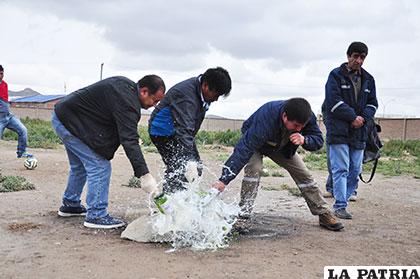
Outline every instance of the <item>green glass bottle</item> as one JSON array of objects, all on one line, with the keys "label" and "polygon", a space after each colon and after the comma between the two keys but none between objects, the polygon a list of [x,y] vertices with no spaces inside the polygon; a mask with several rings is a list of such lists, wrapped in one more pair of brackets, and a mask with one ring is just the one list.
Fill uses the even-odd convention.
[{"label": "green glass bottle", "polygon": [[171,211],[171,209],[168,203],[167,204],[168,198],[164,193],[162,193],[158,195],[154,198],[154,203],[155,203],[159,211],[163,214],[169,214]]}]

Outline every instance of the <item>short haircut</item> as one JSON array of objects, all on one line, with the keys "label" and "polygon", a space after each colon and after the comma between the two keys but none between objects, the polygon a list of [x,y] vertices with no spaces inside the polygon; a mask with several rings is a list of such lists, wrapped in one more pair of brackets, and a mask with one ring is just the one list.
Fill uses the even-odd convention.
[{"label": "short haircut", "polygon": [[300,124],[306,124],[310,119],[312,115],[312,112],[311,107],[308,101],[303,98],[292,98],[288,100],[287,100],[284,106],[284,112],[286,115],[288,120],[291,121],[295,121]]},{"label": "short haircut", "polygon": [[165,93],[166,89],[163,79],[156,75],[146,75],[137,82],[138,87],[140,88],[145,87],[149,89],[149,93],[150,95],[154,95],[161,89],[163,89],[163,93],[164,91]]},{"label": "short haircut", "polygon": [[228,71],[221,67],[216,67],[218,68],[213,68],[207,69],[205,73],[202,75],[201,79],[201,83],[202,85],[205,81],[208,85],[210,90],[212,91],[216,91],[216,93],[220,96],[222,95],[226,97],[228,96],[231,90],[231,79],[229,75]]},{"label": "short haircut", "polygon": [[349,46],[347,52],[347,56],[350,56],[354,53],[365,53],[367,56],[368,52],[368,48],[367,45],[362,42],[352,42]]},{"label": "short haircut", "polygon": [[0,65],[0,71],[4,71],[4,69],[2,65]]}]

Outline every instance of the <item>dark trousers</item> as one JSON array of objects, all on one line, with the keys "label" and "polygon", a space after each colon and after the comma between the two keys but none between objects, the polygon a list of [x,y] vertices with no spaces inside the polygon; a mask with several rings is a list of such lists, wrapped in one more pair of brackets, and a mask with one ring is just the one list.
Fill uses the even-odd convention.
[{"label": "dark trousers", "polygon": [[184,185],[187,181],[185,175],[185,171],[186,163],[190,160],[196,160],[195,155],[183,145],[174,137],[161,137],[151,136],[151,140],[156,147],[161,156],[166,168],[164,177],[163,188],[163,193],[173,193],[177,191],[186,189]]},{"label": "dark trousers", "polygon": [[332,194],[333,194],[333,189],[332,174],[330,160],[329,151],[329,147],[327,143],[326,148],[327,165],[328,171],[328,177],[326,183],[326,191]]}]

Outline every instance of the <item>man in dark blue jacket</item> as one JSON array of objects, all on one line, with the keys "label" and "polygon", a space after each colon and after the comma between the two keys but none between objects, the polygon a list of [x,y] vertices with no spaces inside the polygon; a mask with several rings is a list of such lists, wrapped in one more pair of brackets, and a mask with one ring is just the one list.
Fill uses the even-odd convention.
[{"label": "man in dark blue jacket", "polygon": [[[58,214],[63,217],[82,216],[86,215],[84,227],[108,229],[124,226],[124,221],[109,215],[107,211],[108,203],[108,196],[111,172],[111,160],[120,145],[122,145],[134,171],[134,175],[139,178],[143,189],[149,192],[154,192],[158,191],[156,181],[150,173],[139,145],[138,123],[141,116],[141,108],[147,109],[157,104],[164,97],[165,87],[163,80],[155,75],[147,75],[136,83],[124,77],[111,77],[73,92],[60,101],[55,107],[52,119],[52,124],[57,134],[65,146],[69,161],[70,167],[69,177]],[[81,196],[86,180],[88,185],[86,197],[87,209],[81,204]]]},{"label": "man in dark blue jacket", "polygon": [[363,42],[352,42],[348,48],[347,53],[348,63],[345,63],[330,72],[325,88],[325,99],[324,103],[326,116],[325,121],[327,133],[327,146],[329,149],[329,155],[333,184],[333,192],[335,200],[334,211],[336,216],[343,219],[352,219],[352,215],[346,210],[350,196],[354,193],[358,182],[358,175],[360,174],[364,150],[367,138],[366,120],[373,118],[378,107],[375,84],[374,78],[366,71],[361,67],[368,53],[368,48]]},{"label": "man in dark blue jacket", "polygon": [[245,166],[245,174],[242,182],[240,206],[241,210],[240,217],[246,220],[250,216],[259,186],[263,155],[267,156],[288,171],[302,193],[312,214],[319,215],[319,222],[321,226],[334,231],[342,230],[343,225],[337,221],[328,208],[315,181],[301,158],[295,151],[300,146],[309,151],[315,151],[323,147],[323,137],[309,103],[304,98],[293,98],[286,101],[275,101],[267,103],[261,107],[245,121],[242,127],[242,136],[235,148],[233,153],[225,163],[220,179],[212,186],[222,192],[225,187],[241,170]]},{"label": "man in dark blue jacket", "polygon": [[195,136],[199,130],[210,104],[215,101],[221,96],[227,97],[231,90],[231,79],[228,72],[220,67],[208,69],[204,74],[186,80],[175,85],[169,89],[166,95],[153,112],[149,121],[149,133],[152,141],[159,151],[166,166],[165,177],[163,188],[164,192],[172,192],[185,189],[183,185],[186,181],[194,178],[201,174],[202,170],[200,158],[195,141]]}]

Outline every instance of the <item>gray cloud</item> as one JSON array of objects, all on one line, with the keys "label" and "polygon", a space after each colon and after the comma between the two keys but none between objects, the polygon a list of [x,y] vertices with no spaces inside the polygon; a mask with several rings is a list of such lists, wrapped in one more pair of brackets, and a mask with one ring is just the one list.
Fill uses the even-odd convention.
[{"label": "gray cloud", "polygon": [[[418,27],[400,19],[414,15],[411,3],[418,7],[414,1],[376,1],[377,5],[373,5],[375,10],[367,9],[364,1],[343,1],[335,3],[328,1],[263,1],[119,1],[22,1],[18,2],[24,7],[53,14],[60,18],[79,20],[96,24],[105,29],[105,37],[121,51],[134,52],[175,57],[186,53],[199,55],[209,52],[209,45],[238,58],[264,59],[273,58],[298,65],[309,59],[319,59],[331,55],[323,51],[322,45],[334,45],[337,40],[348,42],[362,34],[369,39],[387,42],[387,37],[380,38],[385,34],[394,38],[410,35],[400,30]],[[318,40],[322,33],[322,41]],[[394,12],[398,8],[399,14]]]},{"label": "gray cloud", "polygon": [[[260,97],[269,98],[288,96],[288,92],[309,97],[316,94],[322,98],[323,85],[330,70],[346,60],[345,51],[350,41],[361,40],[368,44],[370,51],[365,67],[377,78],[378,93],[386,99],[395,94],[392,88],[409,87],[419,89],[420,85],[415,68],[420,62],[417,48],[420,43],[420,1],[413,0],[337,1],[318,0],[310,1],[194,1],[190,0],[168,1],[114,1],[108,0],[78,1],[55,1],[51,0],[37,1],[22,0],[6,3],[24,10],[30,15],[53,17],[55,22],[84,23],[98,29],[107,47],[86,45],[74,31],[70,32],[60,25],[48,27],[44,33],[39,34],[45,27],[31,21],[26,29],[36,31],[33,36],[26,34],[25,44],[45,44],[50,55],[47,59],[63,56],[54,42],[49,43],[51,33],[70,34],[64,44],[74,44],[80,50],[98,47],[104,52],[111,46],[113,51],[108,58],[106,67],[124,71],[148,69],[165,72],[191,72],[209,66],[226,65],[236,77],[237,84],[233,88],[240,88],[239,96],[251,97],[257,90]],[[398,93],[418,101],[412,91],[406,90]],[[101,59],[98,54],[94,63]],[[37,50],[43,54],[47,50]]]}]

